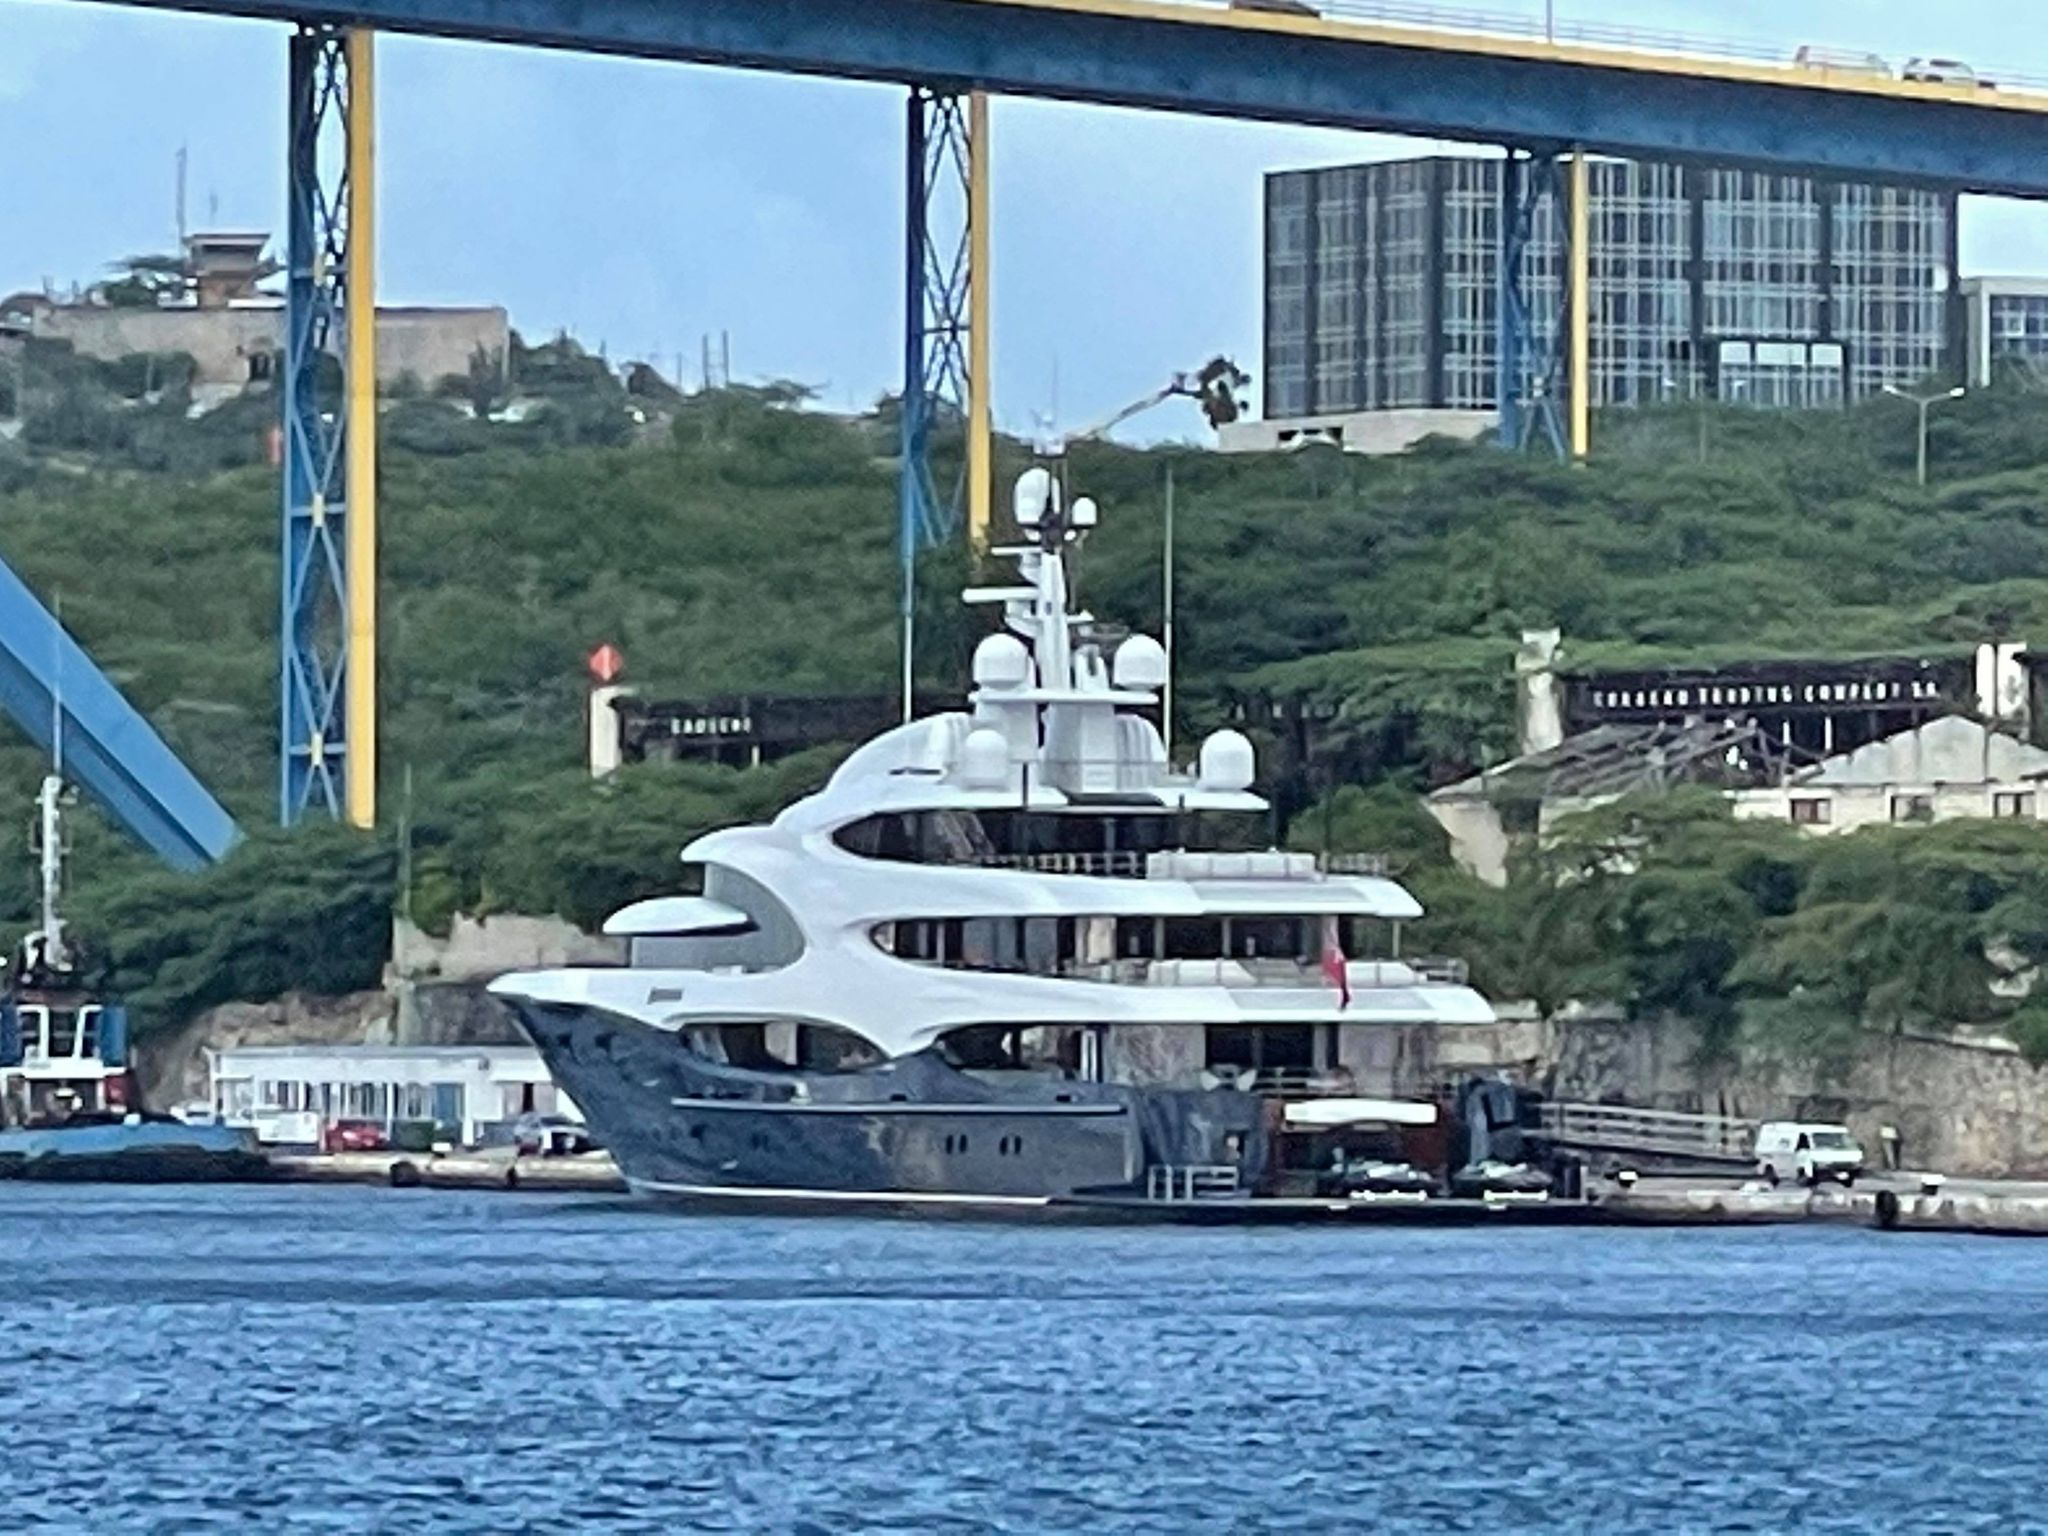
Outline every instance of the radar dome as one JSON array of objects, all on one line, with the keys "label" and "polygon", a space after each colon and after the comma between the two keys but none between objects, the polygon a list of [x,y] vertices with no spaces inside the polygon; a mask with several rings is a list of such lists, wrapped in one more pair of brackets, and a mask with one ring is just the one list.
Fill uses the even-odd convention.
[{"label": "radar dome", "polygon": [[1099,510],[1095,501],[1090,497],[1084,496],[1076,499],[1071,508],[1070,523],[1076,529],[1088,529],[1096,526],[1099,519]]},{"label": "radar dome", "polygon": [[1028,685],[1031,673],[1030,655],[1022,641],[1009,634],[993,634],[982,640],[974,651],[972,674],[976,686],[997,690],[1017,689]]},{"label": "radar dome", "polygon": [[1147,635],[1128,636],[1117,648],[1113,658],[1113,678],[1116,688],[1130,690],[1148,690],[1163,687],[1167,679],[1167,657],[1160,643]]},{"label": "radar dome", "polygon": [[1200,787],[1210,790],[1234,792],[1248,790],[1255,776],[1255,754],[1251,741],[1235,730],[1225,729],[1214,732],[1203,741],[1198,757],[1198,780]]},{"label": "radar dome", "polygon": [[962,784],[973,789],[995,790],[1003,788],[1009,780],[1009,767],[1007,743],[1002,733],[992,728],[981,727],[970,731],[964,739],[958,764],[957,776]]},{"label": "radar dome", "polygon": [[1013,517],[1020,529],[1035,529],[1048,513],[1056,512],[1058,507],[1058,486],[1050,471],[1042,467],[1033,467],[1019,475],[1013,490]]}]

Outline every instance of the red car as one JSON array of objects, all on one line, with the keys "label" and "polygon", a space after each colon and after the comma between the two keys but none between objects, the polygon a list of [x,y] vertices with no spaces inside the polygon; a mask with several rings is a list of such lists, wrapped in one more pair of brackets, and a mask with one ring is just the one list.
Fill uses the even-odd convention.
[{"label": "red car", "polygon": [[383,1150],[388,1143],[382,1126],[376,1122],[365,1120],[342,1120],[329,1125],[324,1134],[323,1145],[326,1152],[347,1152]]}]

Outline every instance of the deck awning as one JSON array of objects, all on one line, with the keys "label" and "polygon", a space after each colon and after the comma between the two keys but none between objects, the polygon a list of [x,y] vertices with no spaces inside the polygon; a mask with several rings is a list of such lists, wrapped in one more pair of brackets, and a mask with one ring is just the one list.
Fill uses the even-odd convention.
[{"label": "deck awning", "polygon": [[1286,1103],[1284,1112],[1286,1124],[1292,1128],[1335,1128],[1360,1124],[1385,1124],[1411,1126],[1427,1126],[1437,1123],[1438,1111],[1434,1104],[1384,1099],[1353,1097],[1333,1097]]},{"label": "deck awning", "polygon": [[626,906],[606,920],[603,931],[606,935],[633,938],[727,934],[745,931],[754,926],[752,918],[745,911],[715,899],[701,896],[655,897]]}]

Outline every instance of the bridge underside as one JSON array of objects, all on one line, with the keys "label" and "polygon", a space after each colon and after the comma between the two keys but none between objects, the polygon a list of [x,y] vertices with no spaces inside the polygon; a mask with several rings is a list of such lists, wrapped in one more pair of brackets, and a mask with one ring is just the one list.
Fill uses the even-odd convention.
[{"label": "bridge underside", "polygon": [[0,706],[45,753],[52,749],[58,703],[62,709],[62,753],[65,776],[85,789],[122,827],[175,868],[196,869],[223,856],[238,835],[234,821],[141,715],[61,627],[57,619],[4,563],[0,563]]},{"label": "bridge underside", "polygon": [[1576,145],[1607,153],[1734,160],[1783,169],[1924,182],[2025,197],[2048,196],[2048,110],[1937,91],[1846,87],[1753,71],[1692,74],[1563,49],[1514,50],[1385,38],[1285,16],[1100,0],[1100,8],[1038,0],[783,0],[769,7],[754,0],[317,0],[140,0],[158,8],[364,26],[383,31],[498,41],[800,73],[1550,149]]}]

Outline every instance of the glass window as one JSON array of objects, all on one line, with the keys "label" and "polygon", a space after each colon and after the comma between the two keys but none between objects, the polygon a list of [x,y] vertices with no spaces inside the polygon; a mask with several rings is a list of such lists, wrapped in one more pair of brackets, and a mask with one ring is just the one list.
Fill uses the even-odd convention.
[{"label": "glass window", "polygon": [[2035,795],[2031,792],[1999,792],[1994,794],[1994,816],[2003,819],[2035,819]]},{"label": "glass window", "polygon": [[1895,822],[1924,823],[1934,820],[1934,803],[1932,794],[1902,794],[1893,796],[1891,802],[1891,819]]},{"label": "glass window", "polygon": [[1790,800],[1790,818],[1795,824],[1808,825],[1825,825],[1831,821],[1831,802],[1825,798],[1803,797]]}]

